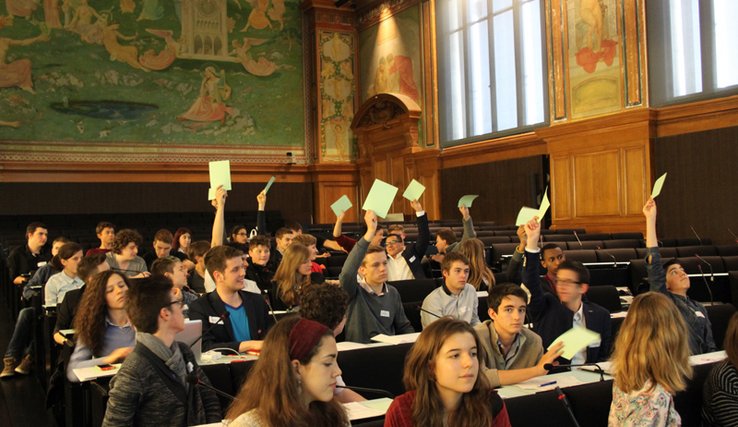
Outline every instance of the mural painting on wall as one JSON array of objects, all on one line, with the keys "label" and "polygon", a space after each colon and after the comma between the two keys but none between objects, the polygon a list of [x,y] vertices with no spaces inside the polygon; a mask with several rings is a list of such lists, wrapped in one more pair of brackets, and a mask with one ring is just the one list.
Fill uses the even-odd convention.
[{"label": "mural painting on wall", "polygon": [[298,0],[0,0],[0,140],[57,141],[95,141],[300,146],[304,144],[304,114],[301,34]]},{"label": "mural painting on wall", "polygon": [[589,116],[616,111],[621,108],[622,80],[620,65],[619,31],[617,21],[617,0],[568,0],[567,5],[569,53],[569,80],[571,111],[573,118]]},{"label": "mural painting on wall", "polygon": [[354,114],[354,101],[355,97],[354,80],[354,46],[352,34],[324,31],[320,32],[320,95],[321,99],[320,134],[321,160],[327,161],[351,161],[353,150],[353,138],[350,127]]},{"label": "mural painting on wall", "polygon": [[362,102],[379,93],[399,93],[407,96],[414,100],[418,105],[422,106],[420,82],[422,66],[420,51],[420,42],[419,7],[409,7],[401,12],[396,14],[361,32],[360,39],[361,88]]}]

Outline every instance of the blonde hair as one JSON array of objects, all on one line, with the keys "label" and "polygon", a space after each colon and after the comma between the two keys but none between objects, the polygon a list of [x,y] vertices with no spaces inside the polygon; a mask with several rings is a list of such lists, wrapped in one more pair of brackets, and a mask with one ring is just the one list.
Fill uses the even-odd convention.
[{"label": "blonde hair", "polygon": [[470,272],[468,280],[469,284],[473,285],[475,289],[479,290],[483,282],[486,283],[488,288],[492,288],[496,282],[493,274],[486,264],[483,241],[475,238],[460,241],[455,251],[466,256],[469,260]]},{"label": "blonde hair", "polygon": [[292,243],[286,250],[273,278],[278,287],[278,296],[288,307],[299,305],[300,295],[303,287],[310,284],[310,276],[301,274],[298,269],[305,261],[310,259],[310,252],[307,247],[299,243]]},{"label": "blonde hair", "polygon": [[690,352],[688,342],[689,331],[683,318],[672,301],[663,294],[656,292],[648,292],[635,297],[616,339],[612,358],[615,385],[623,392],[627,393],[639,390],[650,383],[649,391],[658,384],[672,394],[686,389],[686,380],[692,376],[692,369],[689,363]]}]

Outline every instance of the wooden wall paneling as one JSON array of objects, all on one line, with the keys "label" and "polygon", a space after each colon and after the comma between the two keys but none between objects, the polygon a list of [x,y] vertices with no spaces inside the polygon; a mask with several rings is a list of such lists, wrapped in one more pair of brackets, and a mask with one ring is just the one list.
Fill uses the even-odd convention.
[{"label": "wooden wall paneling", "polygon": [[551,194],[552,218],[554,221],[574,218],[575,214],[573,200],[573,196],[576,190],[575,186],[574,171],[572,164],[572,160],[568,155],[552,156],[550,158],[551,181],[552,185],[548,192]]},{"label": "wooden wall paneling", "polygon": [[684,104],[665,107],[654,110],[655,122],[655,136],[660,138],[674,135],[687,134],[714,129],[734,127],[738,121],[738,95],[734,95],[723,98],[713,99]]},{"label": "wooden wall paneling", "polygon": [[623,213],[626,215],[637,215],[641,214],[643,205],[650,192],[651,187],[649,183],[653,180],[649,179],[650,151],[648,146],[636,146],[638,147],[624,148],[621,157],[623,161],[622,187],[625,198],[624,200]]},{"label": "wooden wall paneling", "polygon": [[574,169],[575,209],[577,216],[589,216],[620,215],[620,161],[619,150],[610,150],[588,153],[577,154],[572,156]]},{"label": "wooden wall paneling", "polygon": [[405,182],[404,187],[400,188],[398,197],[402,200],[404,212],[408,214],[413,213],[410,203],[400,196],[412,179],[415,179],[426,187],[425,191],[420,200],[420,201],[430,220],[434,220],[441,219],[440,212],[440,186],[439,169],[440,163],[438,150],[425,150],[408,158],[405,163]]},{"label": "wooden wall paneling", "polygon": [[358,174],[355,165],[334,165],[317,165],[313,167],[312,175],[313,185],[313,191],[315,196],[314,205],[314,222],[319,223],[331,223],[335,221],[335,215],[329,206],[343,195],[348,196],[354,206],[347,213],[344,220],[348,222],[355,221],[359,218],[358,187]]},{"label": "wooden wall paneling", "polygon": [[554,121],[566,119],[568,110],[565,92],[565,68],[566,60],[565,41],[566,33],[565,29],[566,25],[566,9],[565,0],[548,0],[546,3],[546,38],[548,57],[548,67],[549,73],[548,77],[549,85],[551,120]]},{"label": "wooden wall paneling", "polygon": [[438,92],[437,87],[438,79],[437,72],[436,21],[435,11],[436,9],[436,0],[422,1],[420,5],[421,23],[421,35],[423,71],[422,75],[423,85],[423,113],[422,126],[424,138],[426,146],[439,146],[438,121]]},{"label": "wooden wall paneling", "polygon": [[623,56],[625,71],[625,95],[626,107],[648,105],[648,90],[643,90],[647,85],[647,79],[646,53],[647,49],[645,23],[645,0],[621,0],[623,32],[624,36]]}]

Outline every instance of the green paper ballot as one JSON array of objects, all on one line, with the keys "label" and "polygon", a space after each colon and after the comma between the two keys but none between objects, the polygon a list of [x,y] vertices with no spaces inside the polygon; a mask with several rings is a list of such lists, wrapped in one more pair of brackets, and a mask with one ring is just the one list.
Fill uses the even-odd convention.
[{"label": "green paper ballot", "polygon": [[216,189],[211,187],[211,188],[208,189],[208,200],[210,201],[215,199],[216,197]]},{"label": "green paper ballot", "polygon": [[344,195],[336,201],[330,206],[336,216],[338,216],[349,209],[353,206],[349,198],[345,195]]},{"label": "green paper ballot", "polygon": [[466,206],[466,207],[471,209],[473,201],[480,195],[464,195],[459,199],[457,207],[459,207]]},{"label": "green paper ballot", "polygon": [[403,197],[409,201],[418,200],[425,191],[425,187],[421,183],[414,179],[413,179],[408,186],[404,192]]},{"label": "green paper ballot", "polygon": [[362,207],[363,210],[373,210],[377,216],[382,218],[386,217],[389,210],[398,191],[398,188],[376,178],[373,184]]},{"label": "green paper ballot", "polygon": [[547,192],[547,187],[546,189],[539,208],[538,215],[539,220],[541,220],[545,215],[550,206],[549,197],[548,199]]},{"label": "green paper ballot", "polygon": [[221,161],[215,161],[209,162],[210,188],[215,189],[222,185],[226,191],[230,191],[232,188],[231,184],[230,161],[228,160]]},{"label": "green paper ballot", "polygon": [[539,214],[539,210],[533,208],[527,207],[522,207],[518,214],[516,221],[516,226],[524,225],[532,219]]},{"label": "green paper ballot", "polygon": [[276,180],[275,176],[272,176],[267,183],[263,191],[265,194],[268,193],[268,192],[272,185],[275,181]]},{"label": "green paper ballot", "polygon": [[570,360],[580,351],[595,343],[600,342],[600,334],[582,327],[575,326],[554,340],[549,349],[555,344],[561,341],[564,343],[562,357]]},{"label": "green paper ballot", "polygon": [[652,191],[651,198],[656,198],[660,193],[663,187],[667,174],[668,173],[664,173],[661,177],[658,178],[654,184],[653,190]]}]

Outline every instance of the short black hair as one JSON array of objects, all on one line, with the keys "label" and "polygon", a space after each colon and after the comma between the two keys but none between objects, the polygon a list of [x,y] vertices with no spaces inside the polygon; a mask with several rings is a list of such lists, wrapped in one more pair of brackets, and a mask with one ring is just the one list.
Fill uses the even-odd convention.
[{"label": "short black hair", "polygon": [[83,257],[79,264],[77,269],[77,273],[79,278],[86,283],[90,277],[97,273],[97,267],[106,261],[106,257],[105,253],[94,253]]},{"label": "short black hair", "polygon": [[441,266],[442,271],[450,271],[451,267],[454,262],[461,262],[468,266],[470,265],[469,259],[463,254],[457,251],[449,253],[445,255],[443,260]]},{"label": "short black hair", "polygon": [[564,250],[556,243],[548,243],[541,247],[540,255],[541,259],[544,259],[544,255],[547,250],[560,249]]},{"label": "short black hair", "polygon": [[589,284],[590,280],[590,275],[589,271],[581,262],[572,260],[567,260],[559,264],[558,271],[565,270],[574,271],[578,276],[578,282],[581,284]]},{"label": "short black hair", "polygon": [[139,280],[130,286],[127,295],[128,301],[126,307],[127,312],[131,322],[139,332],[151,333],[152,334],[158,332],[158,321],[160,310],[166,307],[170,307],[171,299],[171,290],[173,286],[172,282],[166,278],[160,277],[149,277]]},{"label": "short black hair", "polygon": [[527,305],[528,299],[528,295],[519,285],[507,282],[509,283],[499,283],[489,289],[488,296],[488,308],[492,309],[497,312],[502,301],[505,297],[514,296],[522,299]]},{"label": "short black hair", "polygon": [[326,326],[331,329],[335,329],[341,322],[346,314],[348,302],[348,294],[339,286],[328,284],[314,284],[305,288],[300,299],[300,314],[303,318],[316,321]]},{"label": "short black hair", "polygon": [[32,222],[26,226],[26,236],[27,238],[28,234],[33,234],[37,228],[40,228],[48,230],[48,228],[44,223],[40,222]]}]

